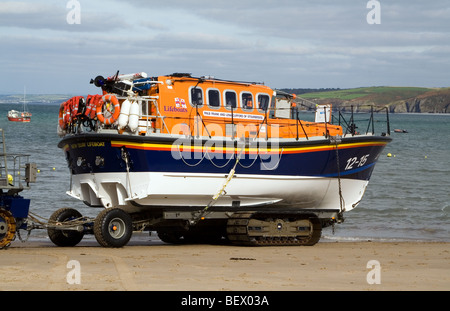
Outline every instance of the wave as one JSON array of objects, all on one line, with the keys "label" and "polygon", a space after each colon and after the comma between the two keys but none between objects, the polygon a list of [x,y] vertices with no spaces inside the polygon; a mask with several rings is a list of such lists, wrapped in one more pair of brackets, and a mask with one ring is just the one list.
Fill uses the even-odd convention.
[{"label": "wave", "polygon": [[428,238],[421,238],[395,237],[384,237],[362,236],[336,236],[322,235],[320,242],[360,242],[418,242],[450,242],[450,239]]}]

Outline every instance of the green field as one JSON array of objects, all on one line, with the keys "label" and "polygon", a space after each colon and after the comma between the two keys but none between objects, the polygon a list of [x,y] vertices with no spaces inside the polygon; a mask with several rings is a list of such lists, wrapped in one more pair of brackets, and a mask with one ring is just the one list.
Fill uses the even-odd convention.
[{"label": "green field", "polygon": [[431,88],[411,87],[382,87],[366,87],[351,89],[310,93],[300,95],[300,97],[308,99],[328,99],[353,100],[357,99],[364,100],[370,100],[378,104],[387,104],[399,100],[416,97],[427,92],[435,90]]}]

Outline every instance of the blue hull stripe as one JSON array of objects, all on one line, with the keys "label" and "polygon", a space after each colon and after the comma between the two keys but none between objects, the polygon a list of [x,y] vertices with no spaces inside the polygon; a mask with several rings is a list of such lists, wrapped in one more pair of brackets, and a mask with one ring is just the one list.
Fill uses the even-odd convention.
[{"label": "blue hull stripe", "polygon": [[326,174],[319,176],[320,177],[338,177],[338,176],[342,177],[353,174],[362,172],[374,166],[375,164],[376,163],[371,163],[371,164],[363,166],[359,168],[338,173]]},{"label": "blue hull stripe", "polygon": [[[86,134],[67,137],[62,140],[59,145],[65,152],[68,164],[74,174],[127,172],[127,165],[123,157],[124,151],[128,156],[128,168],[130,172],[160,172],[228,174],[236,162],[233,153],[223,154],[206,154],[201,152],[186,152],[183,159],[179,158],[180,153],[171,151],[173,141],[156,142],[154,148],[141,148],[136,141],[125,142],[111,146],[111,141],[117,141],[119,136],[124,141],[124,136],[117,135],[112,137],[107,137],[100,135]],[[334,178],[338,177],[363,180],[369,180],[375,164],[380,154],[390,138],[366,138],[352,139],[345,139],[338,149],[339,157],[339,169],[337,164],[336,149],[326,140],[315,142],[299,142],[295,144],[279,146],[280,153],[267,158],[265,154],[257,155],[243,154],[236,169],[236,174],[325,177]],[[145,137],[141,139],[147,144],[151,138]],[[154,142],[154,138],[150,142]]]}]

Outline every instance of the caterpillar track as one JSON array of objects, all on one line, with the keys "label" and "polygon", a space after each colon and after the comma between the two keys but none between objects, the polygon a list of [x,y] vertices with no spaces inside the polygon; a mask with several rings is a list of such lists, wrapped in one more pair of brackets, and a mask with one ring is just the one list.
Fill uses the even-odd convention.
[{"label": "caterpillar track", "polygon": [[237,245],[260,246],[276,246],[299,245],[311,246],[316,244],[321,238],[322,225],[317,215],[311,214],[274,213],[268,212],[238,212],[233,214],[227,223],[227,235],[230,242]]}]

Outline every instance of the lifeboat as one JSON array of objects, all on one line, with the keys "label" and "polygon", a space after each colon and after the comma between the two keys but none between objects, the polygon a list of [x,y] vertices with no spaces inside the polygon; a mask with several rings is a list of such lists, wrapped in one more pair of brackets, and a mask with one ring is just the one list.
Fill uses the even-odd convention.
[{"label": "lifeboat", "polygon": [[[313,245],[319,240],[322,228],[341,222],[345,213],[355,208],[361,201],[378,158],[387,144],[391,141],[388,124],[382,133],[376,135],[373,121],[365,133],[356,132],[357,126],[351,122],[342,122],[340,111],[339,118],[334,118],[332,105],[316,105],[295,95],[271,88],[261,83],[224,80],[211,77],[196,77],[182,73],[151,77],[146,74],[117,75],[108,78],[98,77],[91,81],[102,90],[103,99],[97,107],[97,116],[91,116],[91,122],[68,127],[58,145],[63,150],[71,172],[69,195],[92,207],[104,207],[94,225],[97,241],[104,246],[120,247],[126,244],[133,229],[156,231],[163,241],[174,243],[210,237],[224,237],[236,244],[255,245]],[[108,118],[102,114],[108,104],[116,107]],[[112,224],[120,231],[108,230]]]}]

